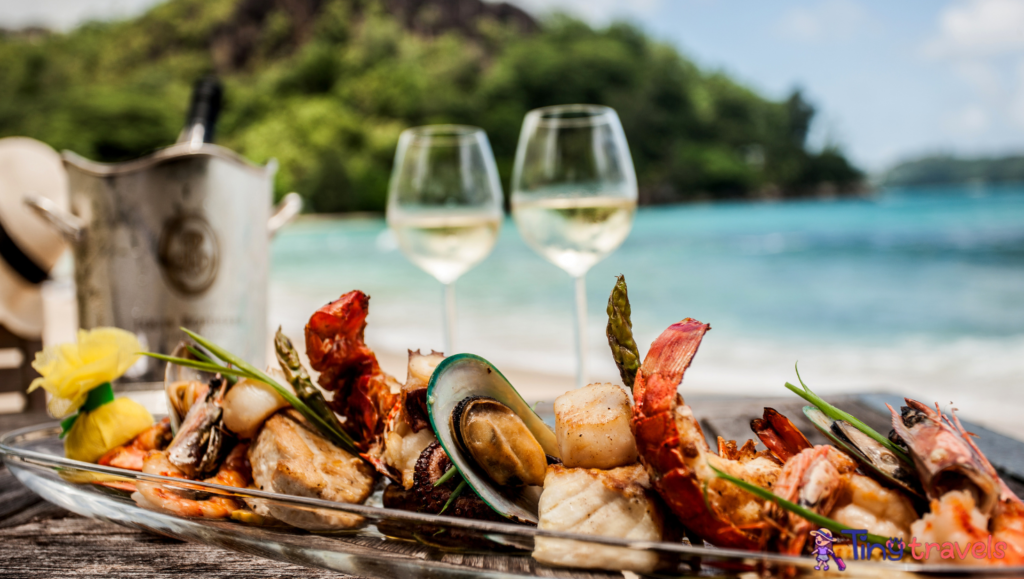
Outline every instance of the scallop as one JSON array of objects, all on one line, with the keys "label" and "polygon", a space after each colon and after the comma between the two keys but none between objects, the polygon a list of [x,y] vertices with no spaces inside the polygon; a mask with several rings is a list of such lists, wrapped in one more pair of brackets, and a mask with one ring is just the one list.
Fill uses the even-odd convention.
[{"label": "scallop", "polygon": [[[535,413],[503,375],[487,360],[473,354],[460,354],[447,358],[438,365],[429,382],[427,396],[427,406],[432,429],[441,445],[466,482],[486,504],[503,516],[515,522],[538,524],[539,484],[543,482],[544,470],[538,466],[545,455],[558,458],[559,450],[554,431]],[[457,440],[459,433],[465,439],[472,429],[471,438],[482,446],[475,451],[481,458],[476,458],[471,450]],[[462,407],[457,416],[453,416],[461,403]]]},{"label": "scallop", "polygon": [[225,427],[243,439],[254,438],[265,420],[277,411],[291,405],[270,386],[262,382],[251,380],[246,378],[239,381],[227,391],[223,404],[223,422]]},{"label": "scallop", "polygon": [[637,462],[638,454],[634,437],[631,430],[632,408],[628,394],[621,387],[608,383],[596,383],[570,391],[555,399],[554,406],[556,421],[556,434],[563,464],[567,467],[608,469],[630,465]]}]

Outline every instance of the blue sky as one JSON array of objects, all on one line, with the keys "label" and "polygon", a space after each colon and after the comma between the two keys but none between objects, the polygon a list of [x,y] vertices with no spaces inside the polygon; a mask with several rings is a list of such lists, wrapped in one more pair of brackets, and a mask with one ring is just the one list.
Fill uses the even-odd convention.
[{"label": "blue sky", "polygon": [[[907,157],[934,152],[992,154],[1024,152],[1024,0],[772,0],[512,0],[536,14],[563,9],[600,26],[616,18],[630,19],[659,39],[671,43],[706,69],[720,69],[768,96],[782,98],[799,85],[818,108],[819,115],[811,133],[813,144],[839,143],[861,166],[875,172]],[[153,4],[155,0],[39,0],[29,2],[0,2],[0,26],[22,26],[35,22],[66,29],[82,19],[128,16]]]}]

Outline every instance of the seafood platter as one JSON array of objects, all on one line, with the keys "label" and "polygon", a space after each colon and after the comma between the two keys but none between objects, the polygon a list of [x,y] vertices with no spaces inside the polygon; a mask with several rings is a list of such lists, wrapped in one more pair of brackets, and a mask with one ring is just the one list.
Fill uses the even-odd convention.
[{"label": "seafood platter", "polygon": [[710,326],[690,318],[671,324],[642,355],[633,338],[626,281],[620,276],[609,297],[607,336],[622,384],[594,384],[562,394],[547,413],[527,403],[495,365],[476,355],[410,352],[405,382],[383,371],[363,338],[370,298],[354,290],[312,313],[303,335],[309,370],[291,340],[279,330],[274,340],[278,364],[260,370],[192,331],[172,355],[145,354],[166,362],[165,385],[170,415],[158,420],[110,393],[109,382],[136,360],[142,347],[113,328],[81,333],[78,348],[48,349],[37,361],[39,384],[51,393],[50,411],[63,422],[23,429],[0,437],[0,452],[12,473],[47,500],[82,515],[252,554],[369,577],[545,577],[794,575],[1024,575],[1024,502],[1020,499],[1021,481],[992,464],[952,410],[909,398],[889,407],[891,430],[873,428],[849,411],[819,398],[796,374],[798,385],[785,384],[800,405],[765,409],[749,425],[748,440],[706,439],[699,406],[687,404],[683,378]]}]

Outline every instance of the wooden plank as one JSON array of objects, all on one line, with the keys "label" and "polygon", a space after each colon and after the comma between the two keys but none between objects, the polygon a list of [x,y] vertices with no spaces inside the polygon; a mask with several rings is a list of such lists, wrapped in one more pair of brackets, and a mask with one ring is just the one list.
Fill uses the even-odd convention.
[{"label": "wooden plank", "polygon": [[46,578],[105,578],[116,577],[144,579],[164,579],[200,576],[218,579],[307,578],[348,577],[338,573],[272,561],[199,544],[188,544],[106,523],[73,516],[31,523],[0,530],[0,575],[27,579]]}]

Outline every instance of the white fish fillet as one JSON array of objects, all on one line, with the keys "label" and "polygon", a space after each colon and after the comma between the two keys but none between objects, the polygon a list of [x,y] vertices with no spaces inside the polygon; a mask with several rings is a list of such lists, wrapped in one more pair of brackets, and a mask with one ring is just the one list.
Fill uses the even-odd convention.
[{"label": "white fish fillet", "polygon": [[[596,535],[642,541],[660,541],[663,536],[663,514],[651,491],[648,476],[644,468],[640,464],[608,470],[566,468],[560,465],[549,466],[539,505],[539,529]],[[547,565],[647,572],[653,571],[658,561],[658,555],[650,552],[557,538],[536,537],[533,555],[536,560]]]},{"label": "white fish fillet", "polygon": [[[291,409],[279,412],[266,421],[248,452],[255,487],[266,491],[360,505],[368,498],[375,484],[375,474],[369,464],[332,444],[314,431],[297,411]],[[261,505],[262,501],[246,500],[257,513],[264,512],[277,519],[297,527],[309,530],[326,530],[352,528],[363,524],[361,516],[318,509],[306,510],[273,504]]]}]

